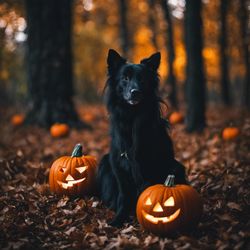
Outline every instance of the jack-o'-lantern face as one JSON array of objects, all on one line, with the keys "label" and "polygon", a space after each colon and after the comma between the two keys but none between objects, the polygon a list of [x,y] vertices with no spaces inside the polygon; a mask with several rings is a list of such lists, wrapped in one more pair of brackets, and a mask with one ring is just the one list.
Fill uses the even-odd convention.
[{"label": "jack-o'-lantern face", "polygon": [[[175,207],[175,203],[174,198],[175,197],[171,196],[162,203],[161,205],[159,201],[157,201],[154,205],[152,202],[150,197],[147,198],[144,204],[144,207],[148,207],[150,208],[146,210],[149,212],[146,212],[143,208],[142,212],[142,216],[143,215],[145,219],[152,223],[157,224],[160,222],[163,223],[168,223],[174,220],[179,216],[181,209],[179,208],[172,213],[169,213],[169,208],[172,208]],[[170,209],[170,210],[171,211],[173,209]]]},{"label": "jack-o'-lantern face", "polygon": [[51,192],[52,191],[59,194],[76,195],[81,195],[89,193],[94,186],[96,165],[96,161],[94,157],[88,156],[82,156],[82,150],[81,145],[76,145],[76,146],[71,156],[65,156],[58,159],[54,162],[51,168],[50,173],[49,180]]},{"label": "jack-o'-lantern face", "polygon": [[174,175],[169,175],[164,185],[159,184],[152,186],[143,191],[139,198],[137,202],[137,206],[136,210],[137,218],[142,227],[156,234],[161,235],[165,235],[173,233],[179,231],[184,230],[195,225],[198,221],[200,217],[202,210],[202,205],[201,200],[199,195],[191,186],[185,185],[174,185]]},{"label": "jack-o'-lantern face", "polygon": [[83,166],[81,167],[76,167],[75,170],[80,174],[77,174],[77,172],[75,177],[73,177],[70,170],[67,170],[67,167],[61,167],[59,171],[61,172],[65,179],[65,181],[63,181],[57,180],[57,183],[64,189],[72,188],[74,185],[79,184],[85,181],[87,177],[87,173],[86,171],[88,167],[89,166]]}]

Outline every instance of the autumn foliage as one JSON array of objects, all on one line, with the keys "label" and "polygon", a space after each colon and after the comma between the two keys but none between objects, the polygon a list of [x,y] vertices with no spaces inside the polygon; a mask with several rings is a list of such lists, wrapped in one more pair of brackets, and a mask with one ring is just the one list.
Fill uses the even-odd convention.
[{"label": "autumn foliage", "polygon": [[[249,211],[247,200],[249,177],[250,118],[249,114],[244,117],[240,115],[240,110],[210,109],[208,113],[208,126],[202,134],[186,134],[184,124],[177,124],[171,128],[170,132],[174,142],[176,156],[186,167],[189,184],[199,192],[203,202],[203,212],[199,223],[196,228],[185,233],[178,233],[174,238],[168,237],[162,238],[143,230],[138,223],[135,216],[131,216],[130,222],[119,229],[108,226],[108,221],[114,217],[113,212],[103,205],[96,196],[72,197],[52,194],[49,187],[49,174],[52,163],[63,155],[69,155],[76,143],[81,142],[84,147],[84,154],[96,156],[98,163],[103,154],[109,151],[109,129],[108,118],[104,106],[98,106],[77,107],[82,119],[85,113],[91,112],[94,117],[93,129],[80,131],[73,129],[69,135],[55,140],[50,134],[48,130],[35,127],[24,127],[12,128],[7,120],[0,120],[1,142],[0,150],[1,162],[0,188],[1,200],[0,206],[1,236],[0,247],[30,248],[34,245],[41,248],[45,246],[52,249],[66,246],[76,248],[112,249],[113,247],[138,249],[147,248],[155,249],[166,248],[174,249],[189,248],[210,248],[247,249]],[[237,140],[231,140],[225,143],[220,133],[229,120],[237,121],[237,126],[241,132]],[[192,204],[189,208],[193,211],[196,206]]]},{"label": "autumn foliage", "polygon": [[[250,129],[249,62],[249,1],[243,0],[200,1],[106,0],[75,0],[40,1],[39,7],[35,0],[17,1],[6,0],[0,2],[0,171],[0,249],[193,249],[250,249],[249,238]],[[159,72],[159,94],[166,105],[162,105],[162,116],[166,121],[166,127],[173,141],[176,159],[185,165],[189,187],[166,187],[161,183],[144,191],[138,201],[137,214],[131,213],[129,221],[120,228],[111,227],[109,223],[115,213],[105,206],[96,195],[95,171],[102,156],[109,152],[110,140],[110,118],[104,105],[100,104],[104,98],[107,75],[107,50],[115,48],[129,60],[138,64],[140,59],[160,50],[162,57]],[[207,119],[202,124],[203,132],[198,126],[192,134],[187,133],[187,123],[200,106],[195,104],[189,110],[190,102],[200,99],[204,105],[201,116]],[[193,51],[187,48],[187,39],[197,43],[197,31],[185,32],[195,26],[202,29],[200,46],[193,46]],[[76,143],[82,143],[84,150],[83,154],[70,155]],[[188,67],[188,62],[198,51],[200,58],[196,67]],[[196,69],[204,64],[201,80],[197,79]],[[203,96],[195,91],[204,80]],[[171,103],[170,92],[176,93],[176,106]],[[154,225],[144,220],[143,211],[147,213]],[[203,10],[195,11],[194,2],[199,2]],[[173,222],[177,217],[176,223],[164,225],[164,221]],[[32,95],[36,95],[34,102],[30,103]],[[197,22],[191,22],[194,16],[198,17]],[[184,9],[188,1],[189,12]],[[187,76],[190,72],[191,77],[188,84]],[[67,32],[68,40],[62,40]],[[186,88],[191,82],[193,89]],[[166,4],[167,12],[161,7]],[[157,220],[157,212],[162,213]],[[55,108],[53,115],[50,108]],[[29,28],[36,23],[37,27]],[[65,32],[58,32],[59,28]]]}]

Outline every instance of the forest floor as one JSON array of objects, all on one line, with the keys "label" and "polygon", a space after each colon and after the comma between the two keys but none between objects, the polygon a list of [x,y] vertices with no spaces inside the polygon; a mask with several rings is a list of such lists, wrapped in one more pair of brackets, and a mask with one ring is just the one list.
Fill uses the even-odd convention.
[{"label": "forest floor", "polygon": [[[58,196],[50,193],[48,183],[48,176],[50,167],[53,161],[63,155],[70,155],[72,149],[77,142],[82,143],[86,154],[93,155],[99,160],[109,147],[108,118],[104,106],[83,106],[79,111],[81,116],[89,121],[94,129],[79,131],[72,129],[68,137],[58,139],[52,138],[47,130],[35,127],[11,127],[9,120],[12,110],[2,110],[0,124],[0,249],[100,249],[220,249],[250,249],[250,184],[250,114],[244,114],[238,110],[228,110],[210,107],[207,113],[208,125],[202,134],[186,134],[184,124],[173,125],[170,132],[174,142],[177,159],[184,163],[187,169],[188,178],[192,186],[197,189],[203,199],[203,213],[199,225],[191,232],[172,237],[160,238],[141,229],[135,218],[121,228],[110,227],[106,222],[112,218],[114,213],[106,208],[96,197],[72,198]],[[231,122],[240,128],[240,136],[230,141],[224,141],[221,137],[221,130]]]}]

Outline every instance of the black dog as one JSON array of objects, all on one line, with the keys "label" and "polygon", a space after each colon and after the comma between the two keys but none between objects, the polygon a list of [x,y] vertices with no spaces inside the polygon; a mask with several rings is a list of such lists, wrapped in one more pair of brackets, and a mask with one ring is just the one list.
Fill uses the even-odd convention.
[{"label": "black dog", "polygon": [[185,183],[185,171],[183,166],[174,159],[174,155],[172,143],[166,129],[167,126],[166,121],[161,118],[160,105],[161,100],[158,94],[158,87],[159,81],[157,72],[160,62],[160,53],[155,53],[151,57],[144,59],[138,64],[127,63],[115,50],[109,50],[107,61],[108,65],[107,96],[107,106],[110,114],[111,130],[111,146],[110,153],[104,156],[100,164],[97,177],[98,181],[100,195],[105,204],[116,211],[116,215],[110,225],[120,226],[128,217],[130,211],[135,208],[136,203],[138,196],[147,186],[158,183],[163,183],[169,174],[174,174],[176,183]]}]

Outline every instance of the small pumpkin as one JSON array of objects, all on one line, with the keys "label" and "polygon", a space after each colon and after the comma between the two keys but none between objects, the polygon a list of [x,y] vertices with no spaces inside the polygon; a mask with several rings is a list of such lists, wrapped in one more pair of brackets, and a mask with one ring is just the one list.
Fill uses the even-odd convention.
[{"label": "small pumpkin", "polygon": [[55,124],[51,126],[50,131],[50,135],[51,133],[52,137],[62,137],[68,135],[68,134],[70,130],[69,126],[67,124],[59,123],[55,123]]},{"label": "small pumpkin", "polygon": [[55,193],[60,194],[64,194],[74,196],[88,194],[94,189],[97,163],[95,157],[87,155],[83,155],[82,150],[82,144],[77,144],[74,149],[71,156],[65,156],[61,157],[54,162],[51,167],[49,175],[49,182],[50,190]]},{"label": "small pumpkin", "polygon": [[174,112],[169,116],[169,120],[170,124],[176,124],[182,122],[184,118],[182,114],[179,112]]},{"label": "small pumpkin", "polygon": [[84,121],[89,122],[89,123],[94,121],[95,117],[93,113],[84,113],[83,117]]},{"label": "small pumpkin", "polygon": [[25,118],[24,114],[16,114],[11,117],[11,122],[13,126],[18,126],[22,125],[25,119]]},{"label": "small pumpkin", "polygon": [[239,134],[240,132],[238,128],[236,127],[228,127],[224,128],[224,129],[222,133],[222,136],[224,140],[230,140],[236,138]]},{"label": "small pumpkin", "polygon": [[173,233],[177,231],[182,231],[187,229],[193,226],[198,223],[200,217],[202,212],[202,203],[201,199],[199,195],[195,189],[188,185],[174,185],[174,175],[169,175],[165,181],[164,185],[159,184],[149,187],[143,191],[138,200],[136,210],[137,218],[142,227],[147,230],[158,235],[164,236]]}]

